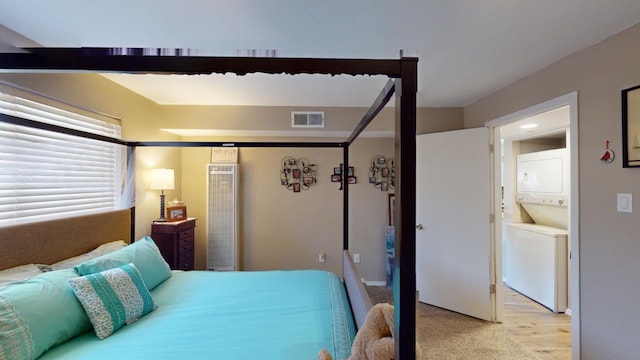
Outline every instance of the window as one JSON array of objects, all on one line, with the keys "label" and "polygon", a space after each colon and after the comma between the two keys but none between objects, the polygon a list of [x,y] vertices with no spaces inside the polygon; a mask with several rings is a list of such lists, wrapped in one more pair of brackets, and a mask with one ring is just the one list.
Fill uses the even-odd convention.
[{"label": "window", "polygon": [[[0,226],[74,216],[111,210],[120,208],[123,178],[123,159],[126,148],[121,145],[8,123],[0,121]],[[65,127],[119,139],[121,135],[120,125],[77,114],[14,96],[0,93],[0,113],[36,121]]]}]

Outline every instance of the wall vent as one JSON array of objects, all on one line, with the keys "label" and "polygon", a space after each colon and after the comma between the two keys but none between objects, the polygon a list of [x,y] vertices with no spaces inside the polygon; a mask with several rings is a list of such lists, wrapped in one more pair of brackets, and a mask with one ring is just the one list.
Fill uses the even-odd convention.
[{"label": "wall vent", "polygon": [[324,112],[297,112],[295,111],[291,113],[292,128],[324,128]]},{"label": "wall vent", "polygon": [[238,247],[239,243],[238,232],[239,201],[238,190],[239,164],[208,164],[207,185],[208,198],[207,209],[207,269],[218,271],[234,271],[239,269],[239,254]]}]

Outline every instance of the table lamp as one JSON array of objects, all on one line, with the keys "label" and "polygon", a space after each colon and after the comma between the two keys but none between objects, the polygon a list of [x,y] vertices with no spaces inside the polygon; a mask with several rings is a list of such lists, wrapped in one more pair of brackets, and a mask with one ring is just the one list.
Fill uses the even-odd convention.
[{"label": "table lamp", "polygon": [[161,190],[160,199],[160,217],[154,221],[158,222],[166,222],[165,211],[165,197],[164,190],[174,190],[174,169],[161,169],[152,169],[151,176],[151,184],[150,188],[153,190]]}]

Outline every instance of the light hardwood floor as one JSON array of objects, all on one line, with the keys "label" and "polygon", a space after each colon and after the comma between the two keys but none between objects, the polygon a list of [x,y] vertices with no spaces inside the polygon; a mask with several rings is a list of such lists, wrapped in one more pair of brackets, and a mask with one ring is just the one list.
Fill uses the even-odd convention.
[{"label": "light hardwood floor", "polygon": [[503,327],[521,343],[531,349],[543,360],[571,360],[571,317],[564,314],[556,314],[543,306],[504,285]]}]

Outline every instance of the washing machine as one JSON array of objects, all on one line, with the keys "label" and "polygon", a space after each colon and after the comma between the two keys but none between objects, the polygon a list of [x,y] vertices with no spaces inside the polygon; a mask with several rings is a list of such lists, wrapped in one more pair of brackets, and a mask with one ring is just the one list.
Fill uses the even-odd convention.
[{"label": "washing machine", "polygon": [[503,271],[505,283],[511,288],[528,297],[557,313],[565,312],[568,304],[568,276],[567,272],[568,252],[568,230],[543,225],[522,223],[513,223],[506,226],[507,232],[503,250],[505,262]]}]

